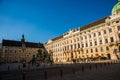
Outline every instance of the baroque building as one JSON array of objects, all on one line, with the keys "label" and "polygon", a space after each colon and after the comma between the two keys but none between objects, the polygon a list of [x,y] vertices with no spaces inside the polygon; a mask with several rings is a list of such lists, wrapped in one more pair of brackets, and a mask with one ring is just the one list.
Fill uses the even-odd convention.
[{"label": "baroque building", "polygon": [[26,61],[26,62],[30,61],[33,57],[34,55],[35,57],[38,52],[38,49],[42,55],[43,54],[45,53],[45,49],[43,45],[44,44],[39,43],[29,42],[25,42],[25,39],[23,34],[21,40],[22,41],[8,40],[3,39],[2,42],[2,56],[1,54],[3,61],[7,62],[11,61],[10,62],[16,61],[21,62]]},{"label": "baroque building", "polygon": [[59,36],[53,39],[49,40],[44,45],[49,54],[52,54],[54,63],[55,62],[65,62],[72,61],[74,59],[82,59],[95,58],[100,56],[105,57],[108,59],[119,59],[120,57],[120,23],[120,0],[118,0],[118,3],[114,6],[112,10],[111,15],[101,19],[89,24],[82,27],[81,27],[74,29],[71,30],[62,35]]}]

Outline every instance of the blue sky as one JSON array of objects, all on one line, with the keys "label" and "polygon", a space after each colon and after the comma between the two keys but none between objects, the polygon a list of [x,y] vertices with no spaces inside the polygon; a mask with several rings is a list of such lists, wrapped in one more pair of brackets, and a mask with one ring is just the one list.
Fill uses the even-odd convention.
[{"label": "blue sky", "polygon": [[21,39],[21,35],[24,34],[25,36],[26,41],[35,42],[41,42],[43,43],[52,38],[54,38],[65,33],[66,32],[70,30],[68,29],[72,29],[83,26],[90,23],[102,18],[103,18],[111,14],[111,11],[113,7],[117,2],[117,0],[0,0],[0,44],[2,40],[2,39],[19,40]]}]

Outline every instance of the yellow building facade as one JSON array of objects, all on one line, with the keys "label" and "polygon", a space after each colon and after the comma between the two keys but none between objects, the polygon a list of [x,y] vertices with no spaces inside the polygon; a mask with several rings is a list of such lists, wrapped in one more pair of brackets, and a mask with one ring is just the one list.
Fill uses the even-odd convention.
[{"label": "yellow building facade", "polygon": [[73,60],[74,59],[84,59],[100,57],[106,57],[108,59],[119,59],[120,57],[120,1],[118,0],[118,3],[113,7],[111,15],[96,21],[85,26],[74,29],[71,30],[62,35],[59,36],[55,38],[50,40],[44,45],[49,54],[52,54],[54,63],[55,62],[63,62],[65,63]]}]

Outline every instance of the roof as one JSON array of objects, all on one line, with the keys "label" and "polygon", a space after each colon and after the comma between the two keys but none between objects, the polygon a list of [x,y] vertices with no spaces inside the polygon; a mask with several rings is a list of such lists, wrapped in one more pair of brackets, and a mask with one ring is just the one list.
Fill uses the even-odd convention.
[{"label": "roof", "polygon": [[118,3],[113,7],[112,12],[113,13],[119,10],[120,10],[120,0],[118,0]]},{"label": "roof", "polygon": [[95,26],[102,23],[105,23],[105,21],[107,17],[100,19],[87,25],[80,28],[81,31]]},{"label": "roof", "polygon": [[[21,41],[9,40],[2,40],[2,46],[10,46],[21,47],[22,45]],[[25,42],[26,47],[37,48],[38,48],[38,43],[29,42]],[[44,48],[43,44],[40,43],[40,48]]]},{"label": "roof", "polygon": [[60,36],[59,36],[55,38],[52,39],[52,41],[54,41],[58,39],[63,38],[63,35],[62,35]]},{"label": "roof", "polygon": [[[105,20],[107,17],[100,19],[94,22],[89,24],[82,27],[80,27],[80,31],[90,28],[102,23],[105,23]],[[63,38],[63,35],[61,35],[57,37],[52,39],[52,41],[59,40],[57,39]]]}]

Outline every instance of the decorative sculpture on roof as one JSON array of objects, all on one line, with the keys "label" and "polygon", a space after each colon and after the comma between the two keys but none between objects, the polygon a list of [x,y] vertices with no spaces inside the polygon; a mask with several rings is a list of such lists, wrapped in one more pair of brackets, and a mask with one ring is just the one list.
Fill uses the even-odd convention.
[{"label": "decorative sculpture on roof", "polygon": [[26,42],[25,41],[24,35],[23,33],[21,40],[22,43]]}]

